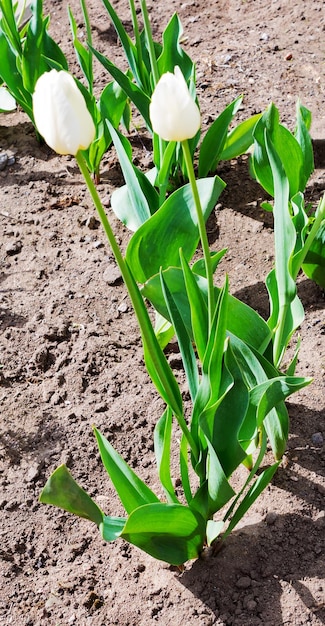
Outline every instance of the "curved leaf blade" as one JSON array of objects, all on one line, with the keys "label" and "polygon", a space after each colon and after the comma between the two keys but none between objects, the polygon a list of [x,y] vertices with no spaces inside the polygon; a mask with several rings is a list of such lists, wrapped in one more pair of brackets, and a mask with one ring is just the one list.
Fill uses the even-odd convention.
[{"label": "curved leaf blade", "polygon": [[[135,232],[128,245],[126,253],[126,259],[137,281],[143,283],[152,276],[159,273],[161,268],[165,269],[169,266],[180,266],[179,249],[183,249],[184,256],[188,261],[192,257],[197,247],[199,239],[199,232],[195,205],[192,193],[191,186],[187,184],[170,195],[157,212],[153,215]],[[198,187],[205,219],[209,216],[215,205],[219,196],[225,185],[219,177],[198,180]]]},{"label": "curved leaf blade", "polygon": [[179,504],[169,504],[157,503],[143,506],[135,510],[128,519],[121,535],[126,540],[135,545],[157,559],[179,566],[188,560],[196,558],[202,549],[205,538],[205,521],[199,513],[189,508]]},{"label": "curved leaf blade", "polygon": [[103,514],[101,510],[88,494],[79,486],[70,473],[65,465],[61,465],[54,471],[47,481],[43,489],[39,498],[40,502],[56,506],[76,515],[94,522],[99,527],[103,520]]}]

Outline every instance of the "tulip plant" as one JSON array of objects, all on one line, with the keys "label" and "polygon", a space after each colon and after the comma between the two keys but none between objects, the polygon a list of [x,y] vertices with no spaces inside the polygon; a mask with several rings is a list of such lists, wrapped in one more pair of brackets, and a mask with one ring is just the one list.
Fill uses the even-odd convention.
[{"label": "tulip plant", "polygon": [[[21,28],[21,16],[15,15],[15,5],[12,0],[2,0],[0,16],[0,92],[0,111],[9,111],[15,108],[16,103],[23,109],[35,126],[32,103],[32,96],[38,77],[54,68],[58,70],[68,70],[68,63],[64,54],[59,46],[48,33],[49,17],[43,17],[43,0],[35,0],[31,6],[31,16],[25,25]],[[104,119],[109,118],[113,127],[118,127],[127,103],[127,97],[118,84],[112,81],[106,85],[97,101],[94,95],[93,82],[92,53],[82,45],[77,36],[77,23],[70,8],[69,16],[75,52],[83,74],[87,87],[79,80],[75,79],[91,113],[96,129],[96,133],[92,142],[84,153],[89,170],[98,178],[101,159],[111,143],[111,137]],[[88,38],[91,43],[91,30],[85,0],[80,0]]]},{"label": "tulip plant", "polygon": [[[281,369],[286,346],[303,317],[303,308],[296,291],[295,279],[317,232],[313,227],[305,239],[301,239],[289,212],[292,203],[289,182],[270,132],[265,129],[265,147],[273,177],[275,266],[267,280],[271,309],[270,317],[266,322],[251,308],[229,294],[227,276],[222,287],[215,286],[214,274],[225,251],[210,251],[205,224],[225,184],[217,176],[196,180],[189,143],[200,125],[199,110],[177,65],[171,74],[161,76],[153,93],[149,110],[153,130],[164,141],[172,136],[182,151],[189,182],[169,195],[153,214],[147,217],[131,237],[124,257],[121,252],[93,181],[89,174],[83,151],[93,138],[95,130],[85,102],[81,99],[75,82],[64,72],[47,72],[37,83],[34,96],[34,119],[46,141],[61,154],[73,153],[87,184],[130,297],[140,328],[147,371],[166,406],[154,429],[154,447],[158,472],[164,494],[161,498],[133,471],[96,427],[94,431],[103,463],[125,510],[125,517],[108,516],[76,482],[64,464],[58,467],[49,478],[40,496],[40,501],[57,506],[95,523],[105,541],[123,538],[156,558],[178,566],[199,556],[204,547],[229,534],[273,477],[285,450],[289,427],[285,399],[309,383],[310,379],[294,376],[296,356],[285,372]],[[179,386],[156,335],[148,313],[146,300],[150,301],[172,328],[177,338],[191,401],[191,413],[185,415],[184,402]],[[176,106],[168,111],[168,119],[161,119],[158,95],[173,84]],[[179,443],[179,472],[175,477],[171,471],[173,436]],[[246,473],[240,488],[235,492],[232,478],[241,465]],[[316,221],[324,218],[325,204],[323,199],[316,214]],[[193,261],[193,256],[200,241],[204,258]],[[302,204],[296,200],[295,211],[298,221],[303,217]],[[275,459],[266,465],[265,456],[268,444]],[[129,192],[142,201],[141,185]],[[51,106],[40,108],[41,101],[52,102]],[[176,477],[182,489],[175,490]],[[61,110],[60,124],[55,113]],[[141,206],[138,211],[145,213],[147,207]]]},{"label": "tulip plant", "polygon": [[[125,187],[118,190],[112,198],[112,207],[117,216],[133,231],[143,220],[143,214],[140,207],[134,204],[130,195],[130,188],[133,184],[131,178],[137,177],[144,196],[142,203],[149,204],[151,215],[164,201],[167,193],[189,180],[186,163],[178,138],[178,132],[165,133],[169,112],[180,104],[175,102],[175,93],[183,101],[179,110],[179,121],[180,125],[197,123],[191,117],[199,114],[189,101],[190,110],[186,116],[180,112],[187,113],[184,94],[197,101],[195,94],[195,64],[181,47],[182,27],[178,14],[173,15],[163,33],[162,44],[153,40],[146,1],[140,0],[141,14],[144,28],[141,32],[134,0],[129,0],[130,9],[134,33],[134,42],[128,34],[109,0],[102,0],[122,45],[129,68],[124,74],[112,61],[99,52],[89,43],[89,49],[119,85],[141,115],[148,131],[152,134],[154,168],[145,178],[138,169],[132,174],[132,150],[130,144],[118,134],[112,134],[112,138],[118,153],[126,183]],[[191,157],[198,147],[199,177],[205,177],[211,172],[215,172],[219,161],[234,158],[246,152],[253,141],[252,131],[260,115],[255,115],[240,124],[229,132],[229,127],[242,101],[242,95],[227,106],[210,126],[199,147],[200,133],[200,124],[188,143]],[[151,99],[154,91],[160,117],[160,127],[155,130],[155,100]],[[158,89],[164,98],[164,117],[160,116],[163,104],[156,90],[157,84],[163,75],[164,78]],[[189,88],[182,91],[179,87],[173,92],[173,86],[186,81]],[[173,74],[176,66],[180,70]]]},{"label": "tulip plant", "polygon": [[[297,101],[297,122],[294,134],[290,133],[288,129],[279,123],[279,112],[272,103],[258,121],[253,132],[254,143],[251,161],[251,169],[254,176],[271,197],[274,197],[274,180],[270,161],[266,145],[266,128],[275,147],[288,181],[290,201],[289,212],[295,228],[299,234],[296,253],[307,239],[312,228],[317,234],[309,240],[310,244],[302,267],[305,274],[325,289],[325,220],[321,218],[319,213],[313,214],[310,207],[304,207],[303,191],[314,168],[313,149],[309,130],[311,123],[311,113]],[[273,210],[273,207],[266,201],[263,205],[266,210]]]}]

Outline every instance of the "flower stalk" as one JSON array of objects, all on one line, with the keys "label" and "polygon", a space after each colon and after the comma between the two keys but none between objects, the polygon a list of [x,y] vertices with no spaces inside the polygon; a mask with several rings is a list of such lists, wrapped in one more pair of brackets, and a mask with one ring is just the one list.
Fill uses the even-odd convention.
[{"label": "flower stalk", "polygon": [[165,357],[158,343],[141,293],[124,258],[118,245],[95,185],[91,177],[85,161],[80,151],[75,155],[79,167],[88,188],[116,261],[121,272],[123,280],[131,300],[141,331],[144,348],[148,350],[150,357],[158,376],[159,380],[166,391],[169,399],[169,403],[186,438],[194,454],[198,455],[197,446],[189,430],[180,407],[177,401],[177,397],[166,372],[165,364],[167,365]]},{"label": "flower stalk", "polygon": [[196,180],[194,170],[193,164],[189,148],[188,140],[181,141],[187,172],[193,195],[196,209],[200,237],[204,259],[205,265],[208,288],[208,307],[209,333],[211,329],[215,306],[213,275],[213,271],[206,227]]}]

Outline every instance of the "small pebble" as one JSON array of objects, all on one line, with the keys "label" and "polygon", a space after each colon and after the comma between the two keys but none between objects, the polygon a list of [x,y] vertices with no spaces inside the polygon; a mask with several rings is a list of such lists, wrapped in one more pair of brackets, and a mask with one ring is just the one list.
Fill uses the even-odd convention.
[{"label": "small pebble", "polygon": [[103,280],[110,285],[113,285],[122,279],[120,270],[117,265],[113,264],[109,264],[106,268],[103,274]]},{"label": "small pebble", "polygon": [[87,228],[91,229],[89,230],[94,230],[98,228],[100,224],[100,222],[94,217],[96,216],[89,216],[87,219],[85,224]]},{"label": "small pebble", "polygon": [[269,525],[273,525],[275,522],[277,518],[277,514],[276,513],[271,511],[272,512],[267,513],[265,519],[266,524]]},{"label": "small pebble", "polygon": [[22,243],[20,240],[15,240],[8,243],[5,249],[7,255],[9,256],[13,256],[20,253],[22,249],[23,244]]},{"label": "small pebble", "polygon": [[312,440],[313,445],[317,447],[322,447],[324,443],[324,439],[322,434],[321,432],[317,432],[313,434],[311,438]]},{"label": "small pebble", "polygon": [[238,579],[236,583],[236,587],[242,589],[248,589],[251,585],[251,579],[247,576],[243,576]]},{"label": "small pebble", "polygon": [[8,155],[5,153],[1,153],[0,156],[0,171],[2,171],[6,168],[8,161]]}]

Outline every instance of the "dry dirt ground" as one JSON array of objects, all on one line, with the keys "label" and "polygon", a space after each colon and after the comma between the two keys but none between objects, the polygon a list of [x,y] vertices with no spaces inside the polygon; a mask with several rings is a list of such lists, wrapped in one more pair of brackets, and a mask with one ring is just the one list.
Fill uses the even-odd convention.
[{"label": "dry dirt ground", "polygon": [[[38,144],[31,124],[22,111],[0,118],[0,150],[9,156],[7,167],[0,172],[1,267],[0,280],[1,370],[0,478],[1,542],[0,624],[18,626],[111,626],[144,626],[150,623],[202,626],[320,626],[325,623],[324,411],[325,346],[324,291],[301,275],[298,288],[306,311],[298,373],[314,377],[314,383],[294,397],[289,404],[291,427],[286,457],[272,483],[218,555],[188,563],[182,575],[121,541],[104,544],[94,526],[61,511],[38,503],[39,493],[51,471],[63,461],[108,514],[120,514],[120,506],[100,462],[91,428],[94,422],[147,482],[158,489],[153,450],[153,427],[163,408],[144,370],[138,330],[124,288],[115,273],[114,262],[100,227],[92,230],[94,211],[73,159],[58,156]],[[179,12],[184,28],[184,46],[197,64],[197,79],[204,126],[241,92],[245,97],[237,121],[264,109],[272,99],[280,109],[282,120],[293,130],[297,97],[313,112],[312,136],[319,141],[316,168],[306,196],[316,205],[325,187],[324,153],[325,125],[325,14],[323,0],[264,0],[158,1],[148,3],[156,39],[175,10]],[[249,178],[246,158],[222,165],[219,172],[228,185],[208,227],[215,247],[229,247],[221,273],[228,271],[232,292],[268,315],[264,278],[272,265],[272,223],[260,206],[264,193]],[[123,66],[121,51],[101,0],[88,0],[96,47]],[[71,60],[71,67],[76,73],[65,0],[47,1],[44,10],[51,13],[51,32]],[[109,200],[112,190],[122,182],[113,150],[105,157],[99,191],[110,215]],[[143,128],[130,131],[139,163],[146,167],[151,159],[144,147]],[[126,0],[113,3],[126,25],[131,24]],[[129,235],[112,215],[111,221],[124,247]],[[96,66],[98,86],[109,80],[104,70]],[[78,1],[70,2],[81,23]],[[177,367],[177,355],[170,355]]]}]

